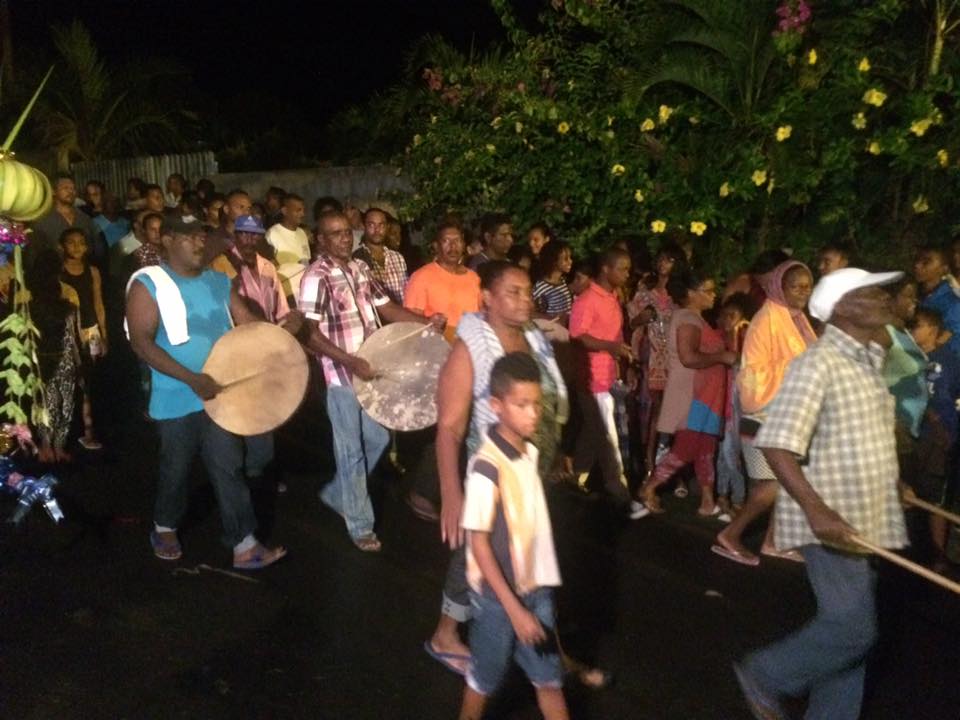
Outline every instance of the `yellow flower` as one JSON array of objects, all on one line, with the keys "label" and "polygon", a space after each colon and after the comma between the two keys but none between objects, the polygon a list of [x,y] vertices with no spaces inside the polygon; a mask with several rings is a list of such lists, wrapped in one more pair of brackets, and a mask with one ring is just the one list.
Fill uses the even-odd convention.
[{"label": "yellow flower", "polygon": [[767,186],[767,190],[769,196],[773,192],[775,185],[775,177],[771,177],[769,182]]},{"label": "yellow flower", "polygon": [[922,137],[932,124],[931,118],[922,118],[924,119],[917,120],[912,123],[909,130],[918,137]]},{"label": "yellow flower", "polygon": [[870,154],[875,155],[879,155],[882,151],[881,145],[875,140],[870,142],[867,149]]},{"label": "yellow flower", "polygon": [[867,57],[863,57],[859,62],[858,67],[858,72],[865,73],[870,71],[871,67],[870,63]]},{"label": "yellow flower", "polygon": [[791,137],[792,131],[792,126],[788,125],[784,125],[779,127],[776,131],[776,139],[778,142],[782,142]]},{"label": "yellow flower", "polygon": [[724,182],[719,189],[719,197],[724,198],[730,194],[731,190],[728,182]]},{"label": "yellow flower", "polygon": [[622,176],[625,172],[625,167],[618,163],[612,166],[611,170],[611,174],[616,177]]},{"label": "yellow flower", "polygon": [[643,122],[640,127],[641,131],[645,132],[652,131],[656,126],[654,122],[651,118],[646,118]]},{"label": "yellow flower", "polygon": [[936,155],[939,165],[944,168],[948,166],[949,162],[949,153],[944,149],[940,149]]},{"label": "yellow flower", "polygon": [[614,116],[608,116],[607,119],[607,126],[610,127],[613,125],[615,118]]},{"label": "yellow flower", "polygon": [[492,144],[487,144],[486,147],[487,152],[492,154],[496,152],[496,146]]},{"label": "yellow flower", "polygon": [[497,129],[501,126],[502,122],[502,118],[500,116],[496,116],[491,122],[490,124],[492,128]]},{"label": "yellow flower", "polygon": [[414,147],[415,147],[419,146],[422,142],[422,136],[419,134],[415,134],[413,138],[413,143]]},{"label": "yellow flower", "polygon": [[570,129],[570,125],[565,121],[563,121],[558,124],[557,128],[557,132],[562,135],[564,135],[568,133]]},{"label": "yellow flower", "polygon": [[644,195],[641,189],[637,189],[634,194],[634,199],[639,203],[641,203],[645,200]]},{"label": "yellow flower", "polygon": [[866,103],[880,108],[884,103],[887,97],[885,93],[875,88],[872,88],[866,91],[862,99]]},{"label": "yellow flower", "polygon": [[436,115],[431,115],[430,118],[430,123],[432,124],[436,124],[438,120],[438,116]]},{"label": "yellow flower", "polygon": [[690,232],[698,236],[702,236],[706,230],[708,226],[704,223],[699,221],[693,221],[690,225]]},{"label": "yellow flower", "polygon": [[852,126],[857,129],[862,130],[866,128],[867,122],[866,117],[863,112],[857,112],[853,117],[851,121]]},{"label": "yellow flower", "polygon": [[931,113],[930,118],[934,125],[940,125],[943,121],[943,117],[942,112],[938,109],[934,109],[933,113]]},{"label": "yellow flower", "polygon": [[650,226],[653,233],[659,234],[664,232],[666,228],[666,223],[661,220],[653,220]]},{"label": "yellow flower", "polygon": [[919,195],[912,204],[913,211],[917,214],[921,214],[926,213],[929,209],[928,202],[924,195]]},{"label": "yellow flower", "polygon": [[660,105],[658,112],[658,117],[660,124],[665,124],[669,119],[673,112],[673,109],[666,105]]},{"label": "yellow flower", "polygon": [[700,121],[698,117],[696,116],[690,116],[688,120],[691,125],[698,125]]},{"label": "yellow flower", "polygon": [[615,133],[612,129],[610,130],[605,131],[605,134],[606,138],[611,140],[615,137]]},{"label": "yellow flower", "polygon": [[765,170],[760,169],[754,171],[751,176],[752,180],[757,187],[762,186],[767,180],[767,174]]},{"label": "yellow flower", "polygon": [[818,57],[817,53],[815,49],[811,49],[808,53],[807,57],[807,61],[810,66],[814,65],[818,62]]},{"label": "yellow flower", "polygon": [[522,122],[517,121],[516,123],[515,121],[515,132],[518,134],[522,133],[524,126]]},{"label": "yellow flower", "polygon": [[443,157],[441,156],[435,156],[433,160],[434,164],[439,165],[441,165],[443,161]]}]

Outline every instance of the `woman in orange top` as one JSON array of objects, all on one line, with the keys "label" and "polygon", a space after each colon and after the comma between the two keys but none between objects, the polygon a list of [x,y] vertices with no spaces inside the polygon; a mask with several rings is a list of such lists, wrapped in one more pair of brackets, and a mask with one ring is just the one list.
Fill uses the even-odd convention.
[{"label": "woman in orange top", "polygon": [[[761,278],[767,299],[750,323],[744,342],[741,370],[737,378],[737,386],[743,417],[741,421],[742,449],[749,477],[756,484],[743,508],[730,525],[718,534],[712,550],[723,557],[748,565],[757,565],[760,559],[744,546],[741,539],[742,534],[752,521],[773,507],[778,488],[775,476],[759,450],[753,447],[752,440],[765,418],[765,409],[779,390],[790,362],[817,339],[804,311],[813,288],[813,277],[806,265],[791,259]],[[763,554],[794,559],[790,554],[777,552],[772,543],[772,517],[761,550]]]},{"label": "woman in orange top", "polygon": [[[462,229],[457,223],[445,222],[438,227],[434,239],[435,261],[412,273],[404,292],[404,307],[420,313],[428,314],[443,313],[448,320],[444,334],[448,342],[453,343],[457,326],[462,314],[479,312],[481,298],[480,277],[463,265],[465,245]],[[406,463],[410,466],[413,485],[406,499],[410,508],[421,520],[436,521],[439,517],[437,509],[440,500],[439,483],[435,459],[435,427],[405,434],[402,441]]]}]

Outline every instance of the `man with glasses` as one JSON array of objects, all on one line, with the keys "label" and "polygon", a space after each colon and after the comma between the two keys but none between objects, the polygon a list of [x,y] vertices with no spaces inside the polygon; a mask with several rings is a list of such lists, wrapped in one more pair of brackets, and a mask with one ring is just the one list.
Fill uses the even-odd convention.
[{"label": "man with glasses", "polygon": [[429,322],[441,331],[446,321],[442,314],[434,314],[428,319],[393,302],[366,264],[351,258],[353,239],[350,223],[342,212],[327,212],[319,218],[318,234],[322,247],[319,257],[305,272],[300,287],[298,306],[306,317],[309,333],[305,345],[320,357],[327,386],[327,411],[333,428],[336,475],[320,492],[321,500],[344,518],[352,541],[363,552],[378,552],[382,547],[374,531],[374,514],[367,488],[367,479],[388,444],[390,434],[361,408],[351,383],[354,375],[368,381],[376,376],[369,363],[355,354],[366,338],[378,329],[382,318],[388,322]]}]

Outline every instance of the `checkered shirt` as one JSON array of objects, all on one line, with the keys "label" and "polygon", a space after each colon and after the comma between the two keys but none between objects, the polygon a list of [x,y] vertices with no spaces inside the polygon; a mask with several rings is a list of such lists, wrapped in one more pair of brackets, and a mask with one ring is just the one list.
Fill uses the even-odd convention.
[{"label": "checkered shirt", "polygon": [[407,282],[407,268],[405,260],[402,254],[389,248],[384,248],[385,255],[383,264],[378,264],[366,246],[362,244],[353,254],[354,260],[365,262],[373,276],[383,287],[391,299],[398,304],[403,304],[404,289]]},{"label": "checkered shirt", "polygon": [[[886,548],[900,548],[907,544],[903,514],[897,489],[898,470],[894,430],[894,400],[881,377],[885,354],[878,344],[863,345],[833,325],[828,325],[822,338],[791,363],[782,386],[768,408],[768,416],[754,440],[756,447],[786,449],[800,457],[806,479],[827,505],[842,516],[865,539]],[[780,550],[818,543],[801,508],[787,492],[778,493],[775,529],[775,544]]]},{"label": "checkered shirt", "polygon": [[[350,261],[344,269],[328,255],[323,254],[304,273],[301,281],[298,302],[298,307],[308,319],[317,321],[321,332],[334,344],[347,353],[355,353],[366,338],[380,326],[376,308],[391,300],[382,287],[371,275],[369,268],[362,262]],[[351,386],[351,373],[341,364],[324,355],[321,360],[327,384],[331,386]]]}]

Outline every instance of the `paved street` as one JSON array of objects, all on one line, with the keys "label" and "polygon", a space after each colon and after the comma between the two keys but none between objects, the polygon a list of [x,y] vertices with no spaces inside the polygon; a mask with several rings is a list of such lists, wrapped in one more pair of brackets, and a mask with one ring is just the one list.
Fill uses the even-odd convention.
[{"label": "paved street", "polygon": [[[2,527],[0,716],[25,720],[113,718],[301,718],[341,720],[377,718],[455,718],[462,682],[427,656],[421,647],[435,620],[446,557],[435,526],[416,520],[402,502],[394,479],[377,484],[383,554],[365,555],[352,548],[340,519],[318,505],[315,490],[329,471],[308,455],[286,476],[290,492],[276,498],[271,538],[290,547],[289,558],[258,574],[230,575],[229,553],[218,544],[219,522],[208,486],[198,481],[192,517],[181,533],[184,560],[170,564],[153,559],[148,542],[154,445],[148,423],[126,421],[110,439],[112,449],[101,461],[64,474],[61,496],[67,522],[56,528],[38,507],[21,530]],[[549,496],[565,586],[560,596],[561,628],[569,650],[616,673],[613,687],[596,693],[569,682],[568,695],[575,718],[748,719],[729,666],[736,655],[797,625],[812,612],[812,598],[799,565],[768,560],[758,570],[735,565],[708,552],[715,525],[695,518],[694,500],[667,499],[668,515],[627,525],[612,521],[602,502],[566,488],[551,488]],[[957,718],[960,697],[955,669],[960,665],[960,600],[884,566],[881,580],[882,640],[870,672],[865,719]],[[538,718],[532,693],[515,677],[492,709],[491,718]],[[6,516],[13,503],[3,500],[0,509]]]}]

